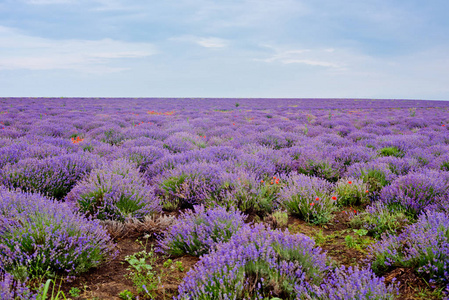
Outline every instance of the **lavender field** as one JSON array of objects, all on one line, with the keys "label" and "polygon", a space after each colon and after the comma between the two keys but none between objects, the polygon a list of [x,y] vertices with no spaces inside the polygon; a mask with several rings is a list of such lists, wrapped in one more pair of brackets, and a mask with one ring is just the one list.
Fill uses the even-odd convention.
[{"label": "lavender field", "polygon": [[344,99],[250,99],[0,98],[0,299],[379,299],[446,299],[449,291],[449,102],[438,101]]}]

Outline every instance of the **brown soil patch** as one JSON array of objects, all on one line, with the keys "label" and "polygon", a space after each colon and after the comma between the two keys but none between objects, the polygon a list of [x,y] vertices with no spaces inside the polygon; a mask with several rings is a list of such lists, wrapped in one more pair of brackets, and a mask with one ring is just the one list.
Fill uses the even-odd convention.
[{"label": "brown soil patch", "polygon": [[[105,299],[118,300],[120,291],[129,290],[136,296],[137,293],[132,281],[125,276],[129,273],[126,269],[130,266],[125,260],[126,256],[144,250],[139,241],[133,238],[126,238],[117,241],[117,245],[119,252],[118,256],[106,264],[89,272],[80,275],[74,280],[70,282],[64,282],[61,287],[67,298],[74,300],[89,299]],[[168,268],[164,268],[164,263],[169,258],[159,253],[155,253],[156,257],[156,265],[153,266],[157,273],[162,275],[160,284],[155,292],[156,296],[152,299],[171,299],[177,295],[178,286],[188,271],[199,259],[193,256],[187,255],[177,258],[172,258],[172,262],[181,261],[183,269],[182,271],[176,268],[174,264]],[[77,288],[81,290],[80,297],[71,297],[69,292],[71,288]],[[156,244],[154,240],[149,240],[147,244],[147,251]],[[142,244],[145,244],[146,240],[141,240]],[[139,299],[150,299],[150,297],[145,298],[141,297]]]}]

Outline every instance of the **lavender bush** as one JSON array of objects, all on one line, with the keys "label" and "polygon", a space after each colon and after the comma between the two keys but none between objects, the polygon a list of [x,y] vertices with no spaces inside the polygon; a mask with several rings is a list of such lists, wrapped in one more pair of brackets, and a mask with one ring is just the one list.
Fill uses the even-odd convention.
[{"label": "lavender bush", "polygon": [[397,236],[391,235],[374,245],[372,248],[373,261],[372,266],[374,271],[379,274],[396,266],[413,268],[419,274],[429,280],[430,283],[445,284],[449,284],[449,267],[448,263],[449,257],[449,215],[442,213],[428,211],[425,213],[421,214],[417,222],[405,228],[403,232]]},{"label": "lavender bush", "polygon": [[11,188],[19,188],[25,191],[38,192],[57,199],[61,199],[66,196],[76,183],[87,175],[93,169],[96,164],[93,156],[75,153],[42,159],[30,158],[21,160],[15,164],[9,164],[3,167],[0,174],[2,184]]},{"label": "lavender bush", "polygon": [[0,270],[0,299],[5,300],[35,300],[37,296],[33,294],[27,286],[19,281],[15,280],[13,276],[8,273],[5,273]]},{"label": "lavender bush", "polygon": [[319,224],[330,221],[332,214],[336,207],[336,202],[337,198],[331,194],[332,188],[332,184],[324,180],[317,177],[311,177],[301,174],[295,174],[291,176],[286,187],[281,190],[279,199],[280,205],[284,207],[289,213],[296,215],[308,222]]},{"label": "lavender bush", "polygon": [[277,208],[278,196],[281,189],[285,184],[285,177],[280,178],[275,176],[258,181],[256,174],[246,171],[242,171],[235,174],[226,173],[222,174],[222,183],[221,188],[225,193],[225,197],[218,203],[227,207],[233,207],[245,213],[251,214],[251,213],[263,216],[270,213]]},{"label": "lavender bush", "polygon": [[[405,224],[404,210],[415,218],[421,212],[427,210],[447,214],[449,208],[446,199],[444,178],[448,177],[449,123],[448,114],[449,102],[438,101],[336,99],[238,99],[238,108],[234,99],[115,99],[91,99],[5,98],[0,100],[0,180],[5,186],[46,193],[62,199],[70,191],[69,204],[75,195],[74,186],[82,183],[90,197],[84,202],[84,210],[88,214],[115,219],[103,221],[118,228],[141,228],[134,232],[152,232],[149,228],[154,223],[145,221],[155,218],[154,212],[160,211],[159,200],[167,210],[191,208],[196,204],[221,205],[228,209],[235,208],[277,226],[285,223],[285,212],[275,213],[290,207],[290,214],[319,224],[331,218],[335,200],[345,205],[363,205],[371,201],[367,211],[358,213],[350,222],[354,227],[367,229],[374,236],[381,237],[382,233],[400,232]],[[327,297],[320,286],[311,284],[308,276],[299,284],[302,272],[285,267],[285,278],[295,277],[292,289],[257,282],[242,296],[249,299],[257,294],[270,296],[268,290],[274,294],[294,298],[298,295],[306,295],[310,285],[312,298]],[[86,168],[68,167],[62,162],[68,156],[94,163]],[[128,160],[123,170],[133,169],[128,173],[112,168],[118,158]],[[362,195],[362,189],[351,191],[361,180],[360,187],[368,186],[368,197]],[[93,167],[99,177],[86,179]],[[298,173],[309,176],[297,181]],[[430,177],[423,184],[420,180],[423,176]],[[346,294],[335,284],[338,294]],[[274,282],[281,282],[274,271]],[[374,279],[367,285],[378,286]],[[389,298],[375,294],[372,298]],[[347,181],[358,182],[349,187]],[[103,199],[114,204],[106,206]],[[348,292],[349,297],[359,297]],[[115,203],[122,203],[119,210]],[[255,276],[248,276],[249,283]],[[315,196],[319,192],[325,196]]]},{"label": "lavender bush", "polygon": [[334,190],[337,195],[337,203],[341,205],[347,206],[360,205],[364,205],[369,203],[368,195],[369,195],[368,185],[360,179],[351,178],[345,178],[338,181],[335,186]]},{"label": "lavender bush", "polygon": [[97,221],[89,220],[74,211],[71,206],[44,197],[40,195],[0,189],[0,268],[10,273],[19,280],[23,280],[29,276],[54,275],[74,275],[88,270],[99,265],[111,256],[115,251],[111,240],[107,233]]},{"label": "lavender bush", "polygon": [[212,197],[219,192],[219,188],[221,184],[220,173],[221,169],[217,165],[206,163],[200,163],[194,162],[166,172],[160,176],[156,183],[158,186],[158,192],[163,200],[162,201],[164,209],[169,210],[175,210],[179,208],[190,208],[198,204],[204,204],[206,200]]},{"label": "lavender bush", "polygon": [[326,278],[321,286],[323,293],[318,299],[340,300],[345,299],[349,300],[350,299],[364,300],[373,299],[391,300],[396,299],[399,294],[398,287],[395,285],[386,286],[384,282],[384,278],[379,278],[369,268],[360,269],[350,267],[346,269],[344,265],[340,268],[336,269]]},{"label": "lavender bush", "polygon": [[449,200],[449,173],[433,170],[427,170],[423,172],[413,172],[398,178],[390,185],[384,188],[381,193],[381,200],[386,204],[390,206],[398,205],[404,208],[410,216],[415,217],[430,205],[444,201]]},{"label": "lavender bush", "polygon": [[303,297],[309,293],[314,294],[313,285],[320,283],[327,269],[325,256],[320,249],[315,247],[313,240],[303,235],[292,235],[287,232],[268,230],[261,224],[253,226],[245,226],[226,243],[221,245],[216,251],[202,257],[195,267],[188,273],[179,287],[179,299],[259,299],[269,297],[279,297],[283,299],[293,299],[297,297]]},{"label": "lavender bush", "polygon": [[234,210],[228,211],[225,208],[219,207],[208,209],[203,206],[195,206],[193,211],[189,211],[182,213],[176,222],[168,229],[163,238],[159,242],[159,246],[162,251],[168,254],[177,256],[187,254],[198,256],[208,253],[214,250],[217,244],[226,242],[237,232],[242,228],[246,217],[239,212]]},{"label": "lavender bush", "polygon": [[114,220],[123,221],[130,218],[142,219],[147,215],[152,215],[161,211],[159,200],[155,195],[151,187],[147,185],[145,180],[135,166],[124,160],[117,160],[109,164],[105,164],[99,168],[92,171],[89,177],[78,183],[66,197],[67,201],[76,204],[80,211],[86,215],[103,220]]},{"label": "lavender bush", "polygon": [[380,163],[373,161],[368,163],[356,163],[350,166],[346,172],[346,176],[351,177],[361,178],[365,183],[367,183],[370,191],[376,192],[380,191],[383,187],[387,186],[396,177],[390,170],[388,164],[384,163]]},{"label": "lavender bush", "polygon": [[367,207],[365,211],[360,212],[351,218],[349,225],[355,228],[362,228],[367,230],[369,234],[379,239],[384,233],[393,234],[400,230],[406,225],[410,223],[406,215],[406,211],[401,207],[389,207],[380,201],[376,201],[371,205]]}]

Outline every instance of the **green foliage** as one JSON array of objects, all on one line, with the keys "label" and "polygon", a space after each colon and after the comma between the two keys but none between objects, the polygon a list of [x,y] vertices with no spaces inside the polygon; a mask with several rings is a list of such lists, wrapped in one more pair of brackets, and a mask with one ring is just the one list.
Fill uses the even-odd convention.
[{"label": "green foliage", "polygon": [[386,178],[385,174],[380,170],[375,169],[371,169],[369,170],[363,170],[362,169],[360,178],[366,183],[368,184],[369,190],[375,192],[375,191],[379,191],[384,187],[390,183]]},{"label": "green foliage", "polygon": [[[153,265],[155,265],[157,259],[154,254],[154,250],[151,248],[149,252],[145,250],[129,255],[125,257],[125,261],[130,265],[127,269],[130,273],[126,277],[132,280],[135,287],[138,293],[146,295],[150,297],[154,297],[154,293],[159,285],[161,278],[153,268]],[[149,260],[149,263],[146,261]]]},{"label": "green foliage", "polygon": [[[317,191],[315,200],[306,195],[296,194],[291,195],[289,199],[283,202],[282,204],[287,211],[291,214],[295,215],[309,223],[316,224],[324,224],[329,222],[332,218],[332,213],[336,210],[336,206],[330,195]],[[316,198],[320,199],[317,202]]]},{"label": "green foliage", "polygon": [[239,107],[240,105],[237,101],[235,104],[236,107]]},{"label": "green foliage", "polygon": [[449,171],[449,161],[445,161],[441,164],[440,169],[444,171]]},{"label": "green foliage", "polygon": [[119,298],[125,300],[130,300],[134,299],[134,295],[131,291],[125,290],[119,293]]},{"label": "green foliage", "polygon": [[83,149],[84,152],[92,152],[93,150],[93,146],[91,145],[84,145],[82,149]]},{"label": "green foliage", "polygon": [[72,287],[69,291],[69,294],[73,297],[79,297],[81,292],[81,290],[80,289],[76,287]]},{"label": "green foliage", "polygon": [[[60,284],[58,290],[54,290],[56,289],[56,284],[54,280],[48,279],[44,285],[39,291],[36,298],[38,300],[63,300],[61,299],[67,300],[67,299],[64,293],[60,290],[61,286]],[[51,290],[51,294],[49,294],[51,283],[53,286]]]},{"label": "green foliage", "polygon": [[229,194],[223,199],[224,203],[223,204],[228,207],[234,207],[247,214],[254,213],[261,216],[264,216],[272,212],[278,198],[278,194],[283,184],[271,184],[267,181],[271,179],[267,179],[260,184],[255,184],[253,181],[242,178],[236,183],[224,183],[220,188],[225,191],[229,191]]},{"label": "green foliage", "polygon": [[385,147],[379,150],[378,151],[379,156],[387,156],[402,157],[404,156],[404,152],[395,147]]},{"label": "green foliage", "polygon": [[364,229],[354,230],[355,235],[356,233],[356,237],[349,235],[346,236],[345,239],[346,246],[349,248],[353,248],[359,251],[364,252],[365,249],[373,242],[372,239],[368,238],[369,237],[364,237],[368,232],[368,231]]},{"label": "green foliage", "polygon": [[183,272],[184,272],[184,268],[182,262],[183,261],[176,261],[175,263],[175,267],[176,267],[178,271]]},{"label": "green foliage", "polygon": [[284,228],[287,226],[288,222],[288,213],[285,211],[275,211],[275,212],[271,214],[266,218],[265,217],[265,221],[269,222],[275,228]]},{"label": "green foliage", "polygon": [[170,268],[172,266],[173,262],[171,259],[169,259],[163,263],[163,267],[166,268]]},{"label": "green foliage", "polygon": [[367,211],[362,212],[356,215],[350,220],[349,225],[354,228],[362,228],[367,230],[369,235],[370,235],[377,239],[381,237],[383,233],[395,233],[409,223],[404,210],[399,207],[394,208],[391,206],[387,207],[377,202]]},{"label": "green foliage", "polygon": [[318,177],[323,178],[331,182],[337,182],[340,176],[339,171],[330,164],[329,162],[325,161],[315,161],[311,159],[309,159],[306,165],[297,169],[298,173],[299,173],[310,176],[314,176]]},{"label": "green foliage", "polygon": [[369,192],[367,184],[361,180],[351,178],[340,179],[336,184],[335,191],[337,194],[337,204],[344,206],[349,206],[364,205],[369,203],[369,199],[368,196]]}]

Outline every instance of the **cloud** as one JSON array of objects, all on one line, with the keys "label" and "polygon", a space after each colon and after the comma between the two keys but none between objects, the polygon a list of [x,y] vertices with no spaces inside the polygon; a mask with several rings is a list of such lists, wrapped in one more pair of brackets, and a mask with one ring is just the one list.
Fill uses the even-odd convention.
[{"label": "cloud", "polygon": [[313,49],[315,50],[307,49],[285,50],[280,48],[269,45],[262,46],[268,48],[276,53],[267,58],[259,59],[254,60],[259,61],[270,63],[293,64],[303,64],[313,66],[325,67],[332,68],[343,69],[345,64],[334,57],[335,49],[331,48],[321,49]]},{"label": "cloud", "polygon": [[0,50],[0,69],[7,70],[19,69],[38,70],[65,69],[75,70],[87,72],[104,72],[121,71],[127,68],[114,66],[115,62],[122,59],[142,58],[156,54],[155,48],[152,44],[146,43],[134,43],[115,40],[111,39],[91,40],[76,40],[78,39],[56,40],[31,36],[22,33],[14,29],[0,26],[0,43],[2,46]]},{"label": "cloud", "polygon": [[201,37],[189,35],[185,35],[187,36],[183,36],[171,38],[169,40],[175,41],[179,41],[193,43],[206,48],[223,48],[228,46],[229,45],[229,41],[221,38],[215,37]]},{"label": "cloud", "polygon": [[201,46],[208,48],[220,48],[225,47],[229,44],[228,43],[226,40],[218,38],[212,38],[200,38],[195,42]]}]

